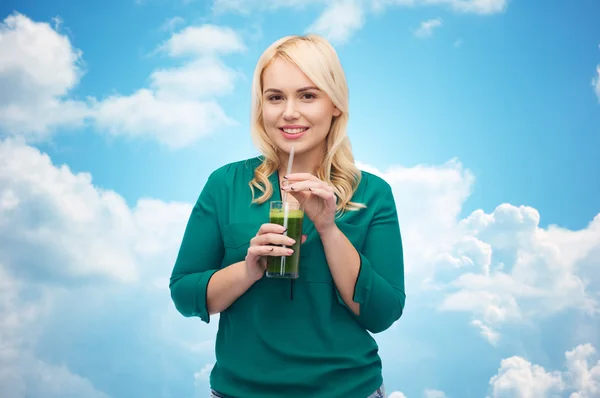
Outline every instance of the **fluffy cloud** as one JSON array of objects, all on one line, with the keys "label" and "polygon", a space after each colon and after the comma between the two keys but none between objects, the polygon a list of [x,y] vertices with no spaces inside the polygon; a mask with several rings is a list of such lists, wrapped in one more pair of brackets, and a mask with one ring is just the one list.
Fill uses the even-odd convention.
[{"label": "fluffy cloud", "polygon": [[[551,316],[569,309],[593,316],[598,316],[600,269],[600,261],[597,254],[600,250],[600,214],[584,229],[577,232],[554,226],[544,229],[539,227],[539,215],[536,210],[525,206],[517,207],[505,204],[496,208],[491,215],[477,210],[457,225],[457,236],[461,237],[447,261],[447,269],[453,270],[460,269],[464,270],[450,283],[452,291],[441,304],[442,310],[467,311],[474,315],[473,322],[491,342],[497,341],[498,334],[493,330],[507,322],[517,322]],[[466,244],[467,250],[461,249]]]},{"label": "fluffy cloud", "polygon": [[58,21],[53,27],[48,23],[37,23],[20,14],[16,13],[5,18],[0,24],[0,100],[0,131],[13,136],[17,135],[26,137],[33,142],[47,138],[54,129],[79,127],[90,113],[86,103],[67,97],[76,86],[84,72],[82,65],[82,52],[73,47],[68,37],[58,31]]},{"label": "fluffy cloud", "polygon": [[364,11],[360,4],[355,0],[342,0],[344,1],[334,2],[327,6],[326,8],[316,21],[307,28],[307,32],[320,34],[328,38],[333,42],[340,43],[344,43],[352,34],[363,26],[364,22]]},{"label": "fluffy cloud", "polygon": [[489,215],[478,209],[462,220],[459,216],[464,202],[471,192],[474,177],[458,162],[454,160],[440,166],[395,167],[382,172],[362,163],[362,168],[380,175],[392,185],[396,196],[404,239],[408,286],[415,290],[413,296],[421,291],[439,294],[439,310],[465,312],[471,315],[471,322],[490,343],[497,343],[501,335],[498,329],[507,324],[545,318],[571,309],[598,319],[600,297],[600,214],[583,230],[573,231],[555,226],[544,228],[539,227],[540,214],[532,207],[501,204]]},{"label": "fluffy cloud", "polygon": [[222,128],[236,124],[219,105],[217,98],[230,94],[241,74],[221,62],[220,56],[245,51],[245,46],[240,36],[231,29],[210,25],[192,26],[175,33],[158,48],[155,54],[163,54],[181,61],[177,67],[156,69],[149,77],[149,87],[140,89],[130,94],[116,94],[103,99],[88,98],[84,101],[74,100],[71,94],[83,75],[82,52],[74,47],[68,37],[60,32],[58,24],[54,26],[43,22],[35,22],[20,13],[6,18],[0,26],[0,86],[7,88],[0,93],[0,134],[23,137],[30,142],[46,139],[57,130],[79,127],[86,123],[93,123],[99,130],[112,135],[134,138],[149,138],[172,148],[180,148]]},{"label": "fluffy cloud", "polygon": [[430,389],[426,389],[424,392],[424,398],[446,398],[446,396],[444,392],[439,390]]},{"label": "fluffy cloud", "polygon": [[67,166],[54,165],[48,156],[33,148],[11,140],[0,141],[0,341],[0,395],[11,398],[34,397],[50,398],[57,397],[105,398],[119,396],[119,387],[127,397],[129,387],[115,384],[115,377],[126,371],[137,386],[134,390],[146,396],[157,390],[170,391],[173,396],[191,396],[193,384],[179,383],[171,387],[165,379],[173,380],[173,366],[193,380],[193,370],[213,359],[211,350],[216,318],[199,332],[176,312],[171,303],[168,288],[168,277],[191,207],[189,203],[166,203],[152,199],[140,199],[134,208],[130,208],[119,194],[94,187],[89,173],[73,173]]},{"label": "fluffy cloud", "polygon": [[369,2],[375,10],[380,11],[386,7],[393,6],[418,7],[421,6],[444,6],[458,12],[480,14],[491,14],[503,12],[506,8],[508,4],[508,0],[373,0]]},{"label": "fluffy cloud", "polygon": [[210,134],[220,128],[235,125],[235,121],[227,116],[225,112],[214,98],[232,93],[239,74],[221,62],[218,56],[245,51],[245,46],[240,36],[231,29],[210,25],[192,26],[174,34],[158,48],[158,53],[165,53],[172,57],[184,59],[183,66],[156,70],[150,75],[150,88],[141,89],[130,95],[115,95],[95,104],[96,120],[98,127],[114,135],[122,135],[130,137],[142,137],[147,136],[172,148],[178,148],[191,144],[201,137]]},{"label": "fluffy cloud", "polygon": [[217,54],[227,54],[246,51],[246,49],[241,38],[235,31],[230,28],[224,28],[212,25],[204,25],[202,26],[190,26],[175,34],[167,41],[161,45],[159,49],[166,52],[173,57],[190,56],[199,56]]},{"label": "fluffy cloud", "polygon": [[502,360],[498,374],[492,377],[490,381],[492,391],[491,398],[549,398],[565,394],[570,398],[591,398],[600,396],[600,361],[590,363],[590,358],[596,354],[595,348],[588,344],[578,346],[571,351],[565,352],[566,366],[566,371],[546,371],[542,366],[533,364],[521,357],[515,356]]},{"label": "fluffy cloud", "polygon": [[424,38],[429,37],[433,35],[434,30],[442,26],[442,21],[440,18],[436,18],[421,22],[420,26],[415,31],[415,36],[420,38]]},{"label": "fluffy cloud", "polygon": [[213,0],[213,10],[218,13],[233,12],[248,14],[254,11],[272,11],[284,8],[304,9],[310,6],[322,7],[324,8],[319,17],[308,27],[307,31],[322,34],[333,42],[340,44],[344,43],[365,24],[365,15],[369,12],[380,13],[391,7],[409,7],[442,6],[457,12],[476,14],[493,14],[503,12],[508,4],[508,0],[369,0],[365,1],[357,0],[338,0],[334,1],[316,0],[301,1],[297,0],[277,0],[269,2],[254,0]]}]

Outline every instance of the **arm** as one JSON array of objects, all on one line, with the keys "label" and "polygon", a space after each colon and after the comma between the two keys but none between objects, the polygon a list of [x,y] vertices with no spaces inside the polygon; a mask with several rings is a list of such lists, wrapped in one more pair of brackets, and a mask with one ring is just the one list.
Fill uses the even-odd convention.
[{"label": "arm", "polygon": [[217,194],[222,184],[220,180],[221,176],[215,172],[209,178],[190,215],[170,280],[171,297],[177,310],[186,317],[197,316],[205,322],[209,323],[211,314],[222,312],[253,284],[247,276],[244,262],[237,263],[223,269],[218,270],[222,261],[224,250],[217,214]]},{"label": "arm", "polygon": [[380,204],[369,227],[362,252],[358,252],[351,243],[336,226],[324,232],[321,237],[332,276],[337,289],[338,299],[350,309],[360,324],[372,333],[377,333],[385,330],[401,317],[405,304],[403,251],[397,213],[391,188],[386,184],[385,191],[379,194]]}]

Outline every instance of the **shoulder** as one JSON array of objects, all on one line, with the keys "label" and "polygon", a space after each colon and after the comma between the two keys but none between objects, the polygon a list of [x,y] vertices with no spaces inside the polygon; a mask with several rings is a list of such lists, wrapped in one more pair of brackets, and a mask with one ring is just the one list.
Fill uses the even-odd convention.
[{"label": "shoulder", "polygon": [[383,178],[379,175],[360,169],[361,179],[359,187],[362,187],[366,194],[375,194],[382,191],[391,191],[391,187],[389,183]]},{"label": "shoulder", "polygon": [[395,209],[396,205],[392,187],[389,182],[380,175],[370,171],[361,170],[361,179],[357,193],[361,192],[356,199],[365,205],[373,211],[391,208]]},{"label": "shoulder", "polygon": [[259,157],[254,157],[229,163],[228,163],[212,171],[209,176],[209,180],[224,180],[235,177],[238,173],[253,173],[257,166],[261,163],[262,159]]},{"label": "shoulder", "polygon": [[255,169],[261,162],[260,157],[254,157],[225,164],[217,168],[210,172],[206,181],[202,189],[203,193],[214,196],[226,195],[232,191],[239,187],[246,187],[248,183],[252,178]]},{"label": "shoulder", "polygon": [[211,186],[228,185],[232,183],[241,176],[248,175],[253,175],[255,169],[261,163],[262,159],[259,157],[255,157],[228,163],[217,168],[210,173],[207,181],[207,185]]}]

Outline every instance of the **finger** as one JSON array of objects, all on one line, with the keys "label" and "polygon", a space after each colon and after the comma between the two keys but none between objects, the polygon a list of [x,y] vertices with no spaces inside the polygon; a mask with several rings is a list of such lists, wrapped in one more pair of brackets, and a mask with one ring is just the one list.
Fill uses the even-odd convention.
[{"label": "finger", "polygon": [[285,190],[282,186],[282,192],[286,192],[296,198],[301,205],[303,205],[309,195],[309,192],[303,192],[286,189]]},{"label": "finger", "polygon": [[257,236],[260,235],[269,233],[273,233],[280,234],[284,233],[286,229],[282,225],[271,223],[263,223],[257,232]]},{"label": "finger", "polygon": [[277,233],[268,233],[256,236],[251,240],[250,244],[253,246],[278,245],[285,245],[290,246],[294,244],[295,240],[285,235]]},{"label": "finger", "polygon": [[251,246],[248,250],[248,254],[255,256],[289,256],[293,254],[293,249],[277,246]]},{"label": "finger", "polygon": [[303,244],[307,239],[307,235],[302,235],[301,244]]},{"label": "finger", "polygon": [[327,184],[321,181],[313,181],[305,180],[284,186],[281,188],[285,191],[306,191],[310,189],[310,188],[314,188],[327,189]]},{"label": "finger", "polygon": [[330,200],[336,201],[336,197],[334,193],[330,191],[325,189],[315,188],[311,188],[310,191],[311,192],[316,195],[327,201],[332,201]]},{"label": "finger", "polygon": [[319,178],[309,173],[292,173],[285,175],[284,178],[289,181],[300,181],[304,180],[321,181]]}]

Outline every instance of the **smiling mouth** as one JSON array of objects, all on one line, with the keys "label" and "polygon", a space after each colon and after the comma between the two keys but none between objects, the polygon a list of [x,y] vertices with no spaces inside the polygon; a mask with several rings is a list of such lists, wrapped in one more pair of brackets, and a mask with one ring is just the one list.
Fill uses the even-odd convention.
[{"label": "smiling mouth", "polygon": [[281,128],[279,129],[287,134],[289,134],[293,135],[302,133],[307,130],[308,130],[308,127],[305,127],[301,128]]}]

